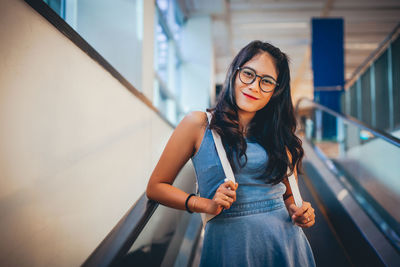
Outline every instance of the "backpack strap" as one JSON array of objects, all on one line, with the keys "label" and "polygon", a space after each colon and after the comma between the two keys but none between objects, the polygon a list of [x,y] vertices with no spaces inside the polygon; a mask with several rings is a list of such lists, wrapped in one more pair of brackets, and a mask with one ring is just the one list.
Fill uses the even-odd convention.
[{"label": "backpack strap", "polygon": [[289,177],[288,176],[288,180],[292,193],[292,194],[294,198],[295,204],[297,207],[301,207],[303,202],[298,186],[297,182],[295,178],[294,173]]},{"label": "backpack strap", "polygon": [[[220,135],[214,130],[211,130],[214,141],[216,147],[217,153],[220,159],[225,175],[225,177],[229,180],[233,181],[233,183],[237,183],[236,182],[233,171],[227,157],[225,149],[224,149]],[[210,124],[212,116],[211,113],[207,112],[206,111],[207,115],[209,124]]]}]

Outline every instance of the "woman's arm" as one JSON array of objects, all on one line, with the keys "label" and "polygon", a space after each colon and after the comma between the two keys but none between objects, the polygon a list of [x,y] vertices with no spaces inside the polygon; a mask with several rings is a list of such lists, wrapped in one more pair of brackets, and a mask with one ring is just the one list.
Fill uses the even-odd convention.
[{"label": "woman's arm", "polygon": [[[156,166],[151,175],[146,191],[148,198],[156,201],[168,207],[185,210],[185,202],[189,194],[172,185],[176,177],[181,169],[196,151],[196,145],[198,146],[204,134],[206,125],[206,115],[202,112],[192,112],[185,117],[176,128],[170,138]],[[235,188],[235,186],[231,181],[232,185],[224,183],[214,197],[213,200],[196,196],[190,198],[188,204],[189,209],[194,212],[203,212],[213,214],[218,214],[222,207],[229,208],[232,203],[236,198],[234,190],[228,190],[228,187]]]},{"label": "woman's arm", "polygon": [[[290,213],[289,207],[291,204],[295,204],[294,198],[292,193],[291,188],[289,183],[288,178],[285,178],[282,182],[284,183],[286,187],[286,191],[283,196],[283,197],[285,204],[285,205],[289,212]],[[295,174],[296,182],[298,182],[297,173],[296,173]],[[292,215],[291,213],[290,215]],[[295,171],[296,172],[296,169]]]},{"label": "woman's arm", "polygon": [[[289,208],[290,205],[295,203],[294,200],[294,198],[292,194],[291,188],[287,177],[282,182],[284,183],[286,187],[286,191],[283,196],[286,208],[288,209],[289,213],[292,216],[290,213],[291,212]],[[298,180],[297,169],[295,165],[293,173],[295,177],[296,181],[297,184],[298,182]],[[287,150],[287,154],[290,162],[291,160],[292,162],[292,158],[290,153],[288,149]]]}]

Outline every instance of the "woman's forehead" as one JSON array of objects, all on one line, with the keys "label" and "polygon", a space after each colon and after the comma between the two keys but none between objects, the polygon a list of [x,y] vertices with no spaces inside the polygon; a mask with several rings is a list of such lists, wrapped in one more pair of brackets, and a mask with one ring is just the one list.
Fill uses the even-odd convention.
[{"label": "woman's forehead", "polygon": [[258,75],[263,76],[268,75],[276,78],[278,73],[276,66],[275,60],[270,54],[266,52],[262,52],[262,53],[257,54],[243,65],[244,66],[250,67],[256,71]]}]

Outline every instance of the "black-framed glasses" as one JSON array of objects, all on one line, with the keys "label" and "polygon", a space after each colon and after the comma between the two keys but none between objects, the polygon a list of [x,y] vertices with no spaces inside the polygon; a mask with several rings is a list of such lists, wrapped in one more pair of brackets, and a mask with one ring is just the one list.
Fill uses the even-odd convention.
[{"label": "black-framed glasses", "polygon": [[266,76],[262,77],[262,76],[256,74],[255,70],[252,69],[248,67],[238,67],[237,69],[239,72],[239,80],[245,84],[252,84],[256,79],[258,77],[260,78],[259,82],[259,86],[262,91],[267,93],[273,91],[279,84],[270,76]]}]

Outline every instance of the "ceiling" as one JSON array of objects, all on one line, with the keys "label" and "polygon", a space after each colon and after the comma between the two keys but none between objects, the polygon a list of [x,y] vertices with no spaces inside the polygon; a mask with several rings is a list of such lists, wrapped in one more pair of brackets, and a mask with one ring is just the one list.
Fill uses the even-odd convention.
[{"label": "ceiling", "polygon": [[184,0],[190,17],[205,14],[211,14],[213,19],[213,33],[216,79],[216,83],[223,83],[227,69],[235,54],[245,45],[251,41],[257,39],[270,42],[289,55],[291,62],[291,68],[293,95],[295,100],[303,96],[312,97],[313,91],[312,74],[310,60],[311,31],[310,27],[311,17],[344,17],[345,27],[345,78],[349,79],[354,72],[392,31],[400,21],[400,0],[272,0]]}]

